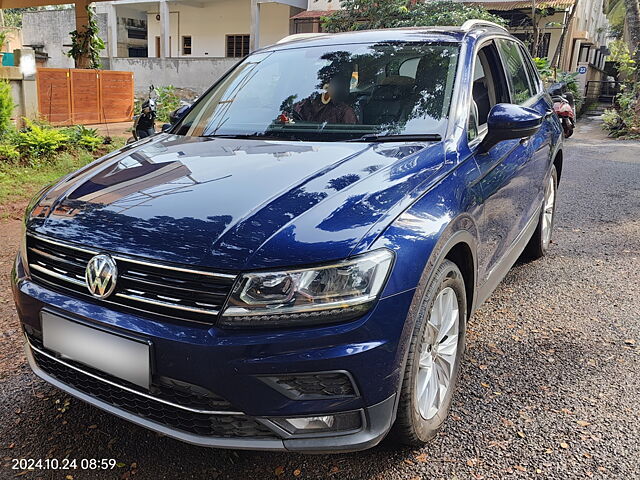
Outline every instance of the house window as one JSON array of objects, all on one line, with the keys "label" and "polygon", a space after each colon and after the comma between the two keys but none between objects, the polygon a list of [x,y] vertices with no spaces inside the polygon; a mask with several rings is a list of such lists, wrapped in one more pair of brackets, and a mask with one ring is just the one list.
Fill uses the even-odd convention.
[{"label": "house window", "polygon": [[191,55],[192,51],[192,37],[190,36],[183,36],[182,39],[182,54],[185,55]]},{"label": "house window", "polygon": [[133,47],[128,47],[128,56],[131,57],[146,57],[148,56],[148,52],[147,47],[141,47],[135,46]]},{"label": "house window", "polygon": [[249,35],[241,34],[243,35],[226,35],[226,57],[243,57],[249,54]]},{"label": "house window", "polygon": [[318,33],[322,32],[322,28],[319,18],[312,18],[310,19],[306,18],[301,19],[294,19],[294,33]]},{"label": "house window", "polygon": [[147,39],[147,32],[143,30],[132,29],[128,29],[127,32],[127,37],[131,39]]}]

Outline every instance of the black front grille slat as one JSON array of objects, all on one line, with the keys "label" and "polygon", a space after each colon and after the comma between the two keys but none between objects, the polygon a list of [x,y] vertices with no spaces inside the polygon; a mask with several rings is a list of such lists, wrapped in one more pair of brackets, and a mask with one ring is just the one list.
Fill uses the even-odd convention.
[{"label": "black front grille slat", "polygon": [[[131,259],[116,254],[112,254],[116,261],[119,275],[115,290],[112,295],[103,301],[109,304],[182,320],[214,323],[230,291],[235,279],[234,275],[197,271],[187,267],[170,266]],[[86,264],[95,252],[85,248],[65,244],[55,240],[29,234],[27,238],[27,252],[29,264],[33,266],[31,276],[35,281],[54,287],[58,290],[68,291],[88,297],[93,298],[84,284],[84,279]]]},{"label": "black front grille slat", "polygon": [[263,380],[279,389],[292,398],[299,399],[308,399],[338,397],[351,397],[357,395],[357,391],[351,379],[346,373],[340,372],[325,372],[321,373],[297,374],[269,377],[264,377]]}]

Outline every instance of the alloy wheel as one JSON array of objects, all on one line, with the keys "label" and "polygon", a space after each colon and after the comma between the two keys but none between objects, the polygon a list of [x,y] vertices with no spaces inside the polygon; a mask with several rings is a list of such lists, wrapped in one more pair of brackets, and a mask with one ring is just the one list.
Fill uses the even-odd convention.
[{"label": "alloy wheel", "polygon": [[430,317],[426,326],[420,353],[415,392],[416,398],[416,404],[422,417],[426,420],[433,418],[438,412],[446,397],[448,392],[452,385],[452,379],[458,351],[459,329],[459,312],[457,295],[451,287],[446,287],[437,295],[430,313]]},{"label": "alloy wheel", "polygon": [[545,190],[544,209],[542,223],[542,233],[543,247],[547,249],[551,241],[552,232],[555,201],[555,184],[553,176],[550,176],[547,187]]}]

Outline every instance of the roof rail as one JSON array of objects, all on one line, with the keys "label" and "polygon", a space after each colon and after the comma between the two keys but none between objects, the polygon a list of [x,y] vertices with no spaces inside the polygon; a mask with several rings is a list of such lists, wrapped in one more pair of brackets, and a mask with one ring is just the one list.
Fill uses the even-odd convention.
[{"label": "roof rail", "polygon": [[276,45],[279,44],[302,39],[316,37],[326,35],[325,33],[319,32],[320,33],[316,32],[310,33],[312,32],[308,33],[302,33],[292,34],[285,37],[281,39],[276,42]]},{"label": "roof rail", "polygon": [[474,28],[483,26],[497,28],[505,31],[509,31],[506,28],[493,22],[485,20],[475,19],[472,19],[465,21],[461,27],[462,31],[468,32]]}]

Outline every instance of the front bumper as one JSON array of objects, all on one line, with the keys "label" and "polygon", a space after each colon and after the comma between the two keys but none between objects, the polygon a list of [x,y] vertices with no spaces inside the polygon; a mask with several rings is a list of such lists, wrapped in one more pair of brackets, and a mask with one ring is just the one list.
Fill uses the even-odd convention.
[{"label": "front bumper", "polygon": [[[311,453],[326,453],[363,450],[377,445],[384,437],[391,427],[395,405],[395,394],[378,404],[362,409],[363,423],[365,427],[356,432],[344,435],[309,438],[232,438],[216,437],[194,434],[179,430],[131,413],[87,394],[60,381],[40,368],[34,357],[34,348],[26,339],[25,344],[25,351],[28,362],[34,373],[47,382],[79,399],[126,420],[141,426],[179,440],[196,445],[210,447],[230,449],[282,451],[284,450]],[[279,428],[267,419],[255,419],[270,425],[275,429]]]},{"label": "front bumper", "polygon": [[[40,330],[40,312],[45,309],[107,331],[147,338],[153,345],[154,378],[171,378],[209,390],[229,401],[233,408],[210,416],[224,423],[229,418],[239,422],[255,422],[270,432],[261,436],[205,435],[187,431],[153,416],[133,413],[127,404],[87,392],[41,368],[37,357],[48,354],[42,347],[26,340],[27,359],[34,372],[46,381],[80,399],[134,423],[188,443],[221,448],[261,450],[285,450],[305,452],[328,452],[362,450],[374,446],[383,439],[393,423],[402,362],[405,330],[405,319],[413,292],[406,292],[380,301],[374,310],[361,319],[343,324],[323,327],[266,331],[227,331],[210,326],[171,323],[146,316],[108,309],[99,303],[71,297],[34,283],[26,276],[18,257],[12,278],[17,309],[25,332],[36,335]],[[355,384],[355,395],[293,399],[262,380],[266,376],[329,371],[346,371]],[[361,428],[347,432],[290,434],[272,421],[281,418],[338,414],[345,412],[360,412]],[[91,375],[92,371],[74,372],[79,375]],[[47,361],[62,361],[53,357]]]}]

